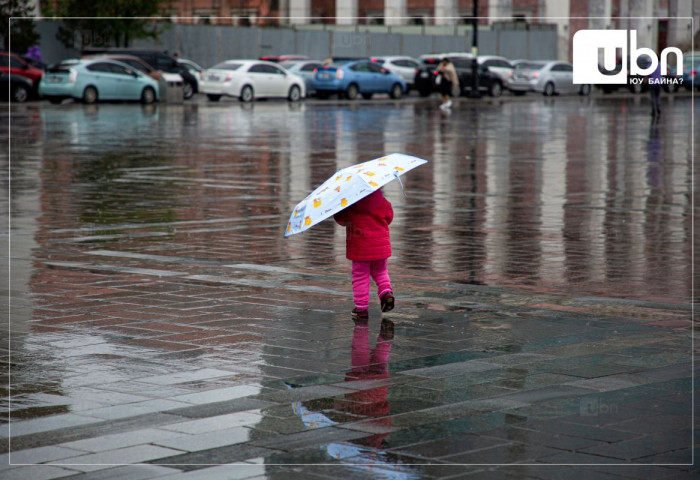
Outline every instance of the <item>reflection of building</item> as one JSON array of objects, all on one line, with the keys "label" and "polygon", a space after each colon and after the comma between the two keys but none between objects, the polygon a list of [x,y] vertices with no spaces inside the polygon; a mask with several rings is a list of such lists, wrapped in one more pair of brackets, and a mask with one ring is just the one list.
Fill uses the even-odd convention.
[{"label": "reflection of building", "polygon": [[[477,5],[481,25],[507,23],[514,27],[526,29],[541,23],[557,23],[559,38],[558,50],[560,59],[570,59],[571,38],[578,29],[637,29],[640,45],[660,50],[672,44],[685,50],[690,48],[693,33],[689,16],[700,21],[700,0],[492,0],[481,0]],[[266,25],[323,23],[345,25],[365,24],[384,25],[450,25],[470,23],[473,12],[473,0],[213,0],[181,0],[171,2],[169,10],[175,22],[232,25]]]}]

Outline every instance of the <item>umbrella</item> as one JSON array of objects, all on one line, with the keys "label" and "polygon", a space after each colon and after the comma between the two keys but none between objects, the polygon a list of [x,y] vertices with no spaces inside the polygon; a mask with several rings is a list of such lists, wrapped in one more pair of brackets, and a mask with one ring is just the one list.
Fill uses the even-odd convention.
[{"label": "umbrella", "polygon": [[285,237],[302,232],[351,205],[395,179],[399,179],[400,175],[420,165],[427,163],[424,159],[398,153],[394,153],[389,155],[339,170],[303,200],[294,208],[285,231]]}]

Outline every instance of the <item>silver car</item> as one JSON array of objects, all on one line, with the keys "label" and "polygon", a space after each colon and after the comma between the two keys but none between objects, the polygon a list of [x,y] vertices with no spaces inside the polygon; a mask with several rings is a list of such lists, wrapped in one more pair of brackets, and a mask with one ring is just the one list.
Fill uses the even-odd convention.
[{"label": "silver car", "polygon": [[578,85],[573,83],[573,64],[566,62],[550,61],[545,63],[540,69],[532,72],[530,77],[530,81],[534,91],[540,92],[547,96],[566,93],[578,93],[581,95],[588,95],[591,91],[591,84]]},{"label": "silver car", "polygon": [[417,71],[421,66],[418,61],[408,56],[379,56],[371,58],[372,61],[379,64],[388,70],[400,76],[404,81],[409,90],[413,88],[414,81]]}]

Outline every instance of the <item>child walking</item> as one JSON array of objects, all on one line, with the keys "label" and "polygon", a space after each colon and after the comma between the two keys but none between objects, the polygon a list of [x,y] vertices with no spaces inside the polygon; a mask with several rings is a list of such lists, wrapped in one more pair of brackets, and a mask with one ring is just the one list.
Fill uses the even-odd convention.
[{"label": "child walking", "polygon": [[342,226],[346,227],[346,257],[352,261],[352,276],[353,298],[355,307],[352,312],[353,318],[364,319],[368,318],[370,277],[374,280],[377,286],[381,305],[381,312],[393,310],[395,301],[387,267],[388,259],[391,255],[391,246],[389,230],[389,226],[393,219],[393,210],[390,202],[384,198],[381,190],[377,190],[347,208],[334,215],[336,222]]}]

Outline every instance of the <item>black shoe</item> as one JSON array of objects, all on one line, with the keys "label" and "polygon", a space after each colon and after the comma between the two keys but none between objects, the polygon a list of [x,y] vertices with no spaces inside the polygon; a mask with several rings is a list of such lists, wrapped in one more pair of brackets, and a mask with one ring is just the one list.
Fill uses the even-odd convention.
[{"label": "black shoe", "polygon": [[381,311],[386,312],[390,311],[394,308],[395,304],[395,299],[392,292],[387,292],[381,296]]},{"label": "black shoe", "polygon": [[367,309],[357,310],[359,309],[355,308],[352,311],[352,317],[353,319],[362,320],[367,320],[369,316],[368,311]]}]

